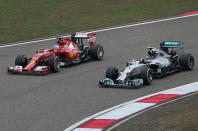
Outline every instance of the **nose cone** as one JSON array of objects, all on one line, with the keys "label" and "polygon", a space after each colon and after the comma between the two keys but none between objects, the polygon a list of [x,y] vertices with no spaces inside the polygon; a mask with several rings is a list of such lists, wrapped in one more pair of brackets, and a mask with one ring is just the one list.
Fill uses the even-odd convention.
[{"label": "nose cone", "polygon": [[29,70],[27,71],[32,72],[33,68],[36,66],[36,62],[37,61],[33,60],[23,69],[25,70]]}]

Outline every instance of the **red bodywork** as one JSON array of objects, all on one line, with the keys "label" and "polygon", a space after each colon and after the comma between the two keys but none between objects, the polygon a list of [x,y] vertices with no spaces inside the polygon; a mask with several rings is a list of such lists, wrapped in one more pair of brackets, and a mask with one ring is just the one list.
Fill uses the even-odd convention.
[{"label": "red bodywork", "polygon": [[[47,50],[46,49],[42,49],[38,52],[40,53],[35,54],[32,58],[30,63],[24,68],[23,69],[24,71],[33,72],[33,70],[38,63],[36,62],[43,59],[48,59],[52,54],[53,56],[53,49],[52,48]],[[40,73],[45,72],[50,70],[50,69],[48,66],[44,68],[40,71],[34,71]]]},{"label": "red bodywork", "polygon": [[72,42],[71,39],[67,38],[63,40],[61,40],[61,44],[57,45],[58,47],[59,45],[59,49],[56,50],[56,49],[53,50],[55,54],[55,55],[59,57],[59,59],[71,60],[75,60],[75,59],[79,58],[81,51],[80,52],[76,44],[77,43]]},{"label": "red bodywork", "polygon": [[[38,62],[43,60],[47,61],[48,60],[50,56],[55,55],[60,59],[58,60],[78,60],[82,51],[79,50],[76,43],[72,42],[73,41],[69,38],[65,38],[61,40],[58,40],[57,43],[59,44],[55,45],[57,48],[58,49],[53,48],[47,49],[41,49],[38,53],[34,55],[29,63],[23,69],[22,66],[12,66],[8,67],[8,72],[34,72],[41,73],[50,71],[50,67],[48,66],[38,66]],[[84,38],[88,39],[90,46],[96,43],[96,34],[94,33],[87,33],[89,34],[81,33],[77,33],[76,36],[78,38]]]}]

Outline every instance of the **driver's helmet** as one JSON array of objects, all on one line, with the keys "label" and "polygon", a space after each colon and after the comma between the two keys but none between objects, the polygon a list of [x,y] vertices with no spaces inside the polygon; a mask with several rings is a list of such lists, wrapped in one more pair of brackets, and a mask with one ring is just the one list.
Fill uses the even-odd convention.
[{"label": "driver's helmet", "polygon": [[148,51],[148,56],[152,59],[157,58],[155,57],[159,56],[160,53],[157,51],[153,49],[152,49]]},{"label": "driver's helmet", "polygon": [[57,44],[61,44],[63,40],[63,38],[58,38]]},{"label": "driver's helmet", "polygon": [[56,51],[60,49],[59,45],[58,44],[53,46],[53,50]]}]

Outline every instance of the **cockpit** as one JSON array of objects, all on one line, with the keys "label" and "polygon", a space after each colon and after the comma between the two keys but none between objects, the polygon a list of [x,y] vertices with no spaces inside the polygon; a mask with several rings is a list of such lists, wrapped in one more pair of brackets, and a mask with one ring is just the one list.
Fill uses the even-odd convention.
[{"label": "cockpit", "polygon": [[166,53],[161,50],[154,48],[152,50],[151,48],[148,52],[148,56],[150,59],[154,59],[158,57],[164,57],[168,56]]}]

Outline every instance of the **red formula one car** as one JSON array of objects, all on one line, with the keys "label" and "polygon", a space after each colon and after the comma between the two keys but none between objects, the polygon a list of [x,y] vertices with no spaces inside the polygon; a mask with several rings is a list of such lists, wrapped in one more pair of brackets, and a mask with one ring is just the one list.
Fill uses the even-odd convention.
[{"label": "red formula one car", "polygon": [[[33,57],[28,59],[25,55],[18,55],[15,60],[15,65],[13,66],[9,66],[8,68],[8,72],[11,73],[19,73],[23,72],[32,73],[56,72],[58,72],[59,71],[61,66],[65,66],[73,64],[76,64],[84,61],[95,60],[103,60],[104,50],[101,44],[96,44],[96,34],[94,33],[72,33],[69,38],[58,38],[57,44],[52,48],[48,49],[41,49],[41,50],[36,52],[36,53]],[[85,40],[86,39],[87,39],[89,44],[85,46],[84,44]]]}]

